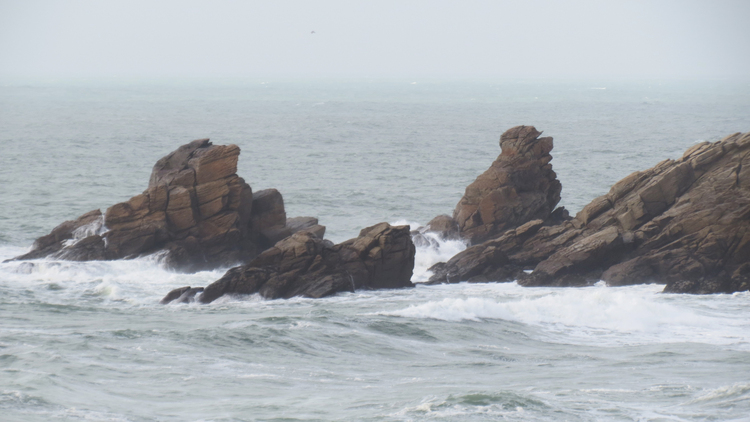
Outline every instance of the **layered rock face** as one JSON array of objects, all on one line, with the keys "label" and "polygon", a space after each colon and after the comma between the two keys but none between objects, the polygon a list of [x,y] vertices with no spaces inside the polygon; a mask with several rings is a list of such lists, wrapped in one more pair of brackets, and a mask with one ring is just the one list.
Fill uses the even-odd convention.
[{"label": "layered rock face", "polygon": [[[342,291],[353,291],[359,289],[375,289],[412,287],[411,278],[414,264],[415,248],[411,240],[408,226],[391,226],[385,222],[362,230],[359,237],[335,245],[319,237],[311,230],[303,230],[279,242],[246,265],[230,269],[222,278],[207,286],[196,299],[203,303],[209,303],[224,295],[231,294],[237,295],[258,293],[265,298],[270,299],[300,296],[315,298],[325,297]],[[184,287],[171,291],[160,303],[189,301],[201,288]]]},{"label": "layered rock face", "polygon": [[[164,261],[172,268],[184,271],[194,271],[245,262],[293,232],[286,224],[286,215],[281,194],[274,189],[253,193],[251,188],[236,172],[240,149],[235,145],[212,145],[208,139],[201,139],[182,146],[158,161],[153,169],[147,189],[141,194],[109,208],[103,216],[99,209],[85,214],[74,221],[68,221],[55,228],[51,233],[38,239],[30,252],[14,259],[31,259],[49,256],[71,260],[104,260],[132,258],[161,250],[165,251]],[[317,225],[317,219],[307,217],[296,223],[295,230],[314,228],[322,235],[325,228]]]},{"label": "layered rock face", "polygon": [[[496,238],[467,249],[447,262],[434,266],[431,282],[484,281],[510,281],[517,278],[520,284],[528,286],[574,286],[590,284],[601,279],[612,285],[651,283],[667,283],[664,292],[702,293],[732,292],[750,290],[750,133],[736,133],[714,143],[705,142],[692,147],[679,160],[666,160],[645,171],[634,173],[615,184],[608,193],[592,201],[571,220],[557,225],[548,225],[540,219],[531,221]],[[534,269],[531,274],[522,273],[523,269]]]},{"label": "layered rock face", "polygon": [[534,219],[547,219],[560,199],[561,185],[552,169],[550,152],[553,147],[553,141],[551,137],[540,138],[541,133],[532,126],[517,126],[506,131],[500,138],[501,153],[490,168],[469,185],[454,211],[453,216],[458,225],[460,236],[471,244],[477,244],[498,236],[506,230],[513,228]]}]

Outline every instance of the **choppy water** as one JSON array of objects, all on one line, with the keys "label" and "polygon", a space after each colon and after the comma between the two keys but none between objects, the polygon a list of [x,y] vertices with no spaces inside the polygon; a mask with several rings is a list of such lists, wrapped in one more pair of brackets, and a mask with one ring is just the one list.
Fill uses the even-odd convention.
[{"label": "choppy water", "polygon": [[[195,420],[365,420],[369,421],[466,420],[747,420],[750,408],[750,294],[695,296],[658,294],[662,286],[610,288],[601,285],[572,289],[522,288],[514,284],[464,284],[342,294],[332,298],[264,301],[254,297],[221,299],[209,305],[160,306],[156,303],[170,289],[184,285],[205,285],[221,276],[222,270],[189,275],[166,272],[153,259],[80,263],[45,261],[0,264],[0,419],[9,421],[74,420],[170,421]],[[750,85],[720,82],[688,83],[631,82],[623,83],[376,81],[317,82],[285,81],[231,81],[223,83],[44,84],[0,87],[0,260],[23,253],[36,238],[64,220],[125,199],[145,189],[153,162],[186,141],[209,136],[217,144],[236,143],[243,149],[238,172],[256,189],[275,187],[283,193],[289,215],[317,215],[334,242],[355,236],[360,228],[382,221],[424,223],[437,214],[450,213],[465,187],[497,157],[499,133],[516,124],[533,124],[555,139],[553,164],[563,184],[563,204],[574,213],[624,175],[676,156],[695,143],[750,129]],[[431,263],[455,253],[462,246],[444,244],[441,251],[419,250],[415,280],[423,280]]]}]

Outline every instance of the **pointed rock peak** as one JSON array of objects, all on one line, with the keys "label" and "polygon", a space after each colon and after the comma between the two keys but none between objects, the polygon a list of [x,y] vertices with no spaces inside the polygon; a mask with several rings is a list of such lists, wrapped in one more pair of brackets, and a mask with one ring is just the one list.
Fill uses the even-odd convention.
[{"label": "pointed rock peak", "polygon": [[533,126],[522,126],[514,127],[503,133],[500,139],[500,146],[502,150],[501,156],[510,157],[520,155],[531,159],[535,159],[543,157],[549,154],[553,147],[553,142],[551,137],[538,138],[542,133]]},{"label": "pointed rock peak", "polygon": [[538,138],[541,133],[532,126],[517,126],[506,131],[501,137],[500,144],[502,152],[489,168],[467,187],[464,195],[455,208],[453,217],[457,224],[462,238],[472,244],[477,244],[501,235],[505,231],[519,226],[529,221],[537,219],[546,220],[560,200],[561,185],[552,169],[550,152],[552,148],[552,137]]}]

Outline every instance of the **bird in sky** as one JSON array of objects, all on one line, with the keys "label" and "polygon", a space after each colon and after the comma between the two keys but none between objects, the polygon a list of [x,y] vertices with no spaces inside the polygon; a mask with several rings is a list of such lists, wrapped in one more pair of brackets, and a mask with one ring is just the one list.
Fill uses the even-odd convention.
[{"label": "bird in sky", "polygon": [[313,31],[311,31],[311,34],[315,34],[316,33],[313,29]]}]

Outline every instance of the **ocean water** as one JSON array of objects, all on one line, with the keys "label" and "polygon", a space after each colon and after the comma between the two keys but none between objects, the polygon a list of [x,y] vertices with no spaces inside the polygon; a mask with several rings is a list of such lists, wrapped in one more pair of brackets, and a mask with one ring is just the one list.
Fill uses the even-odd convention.
[{"label": "ocean water", "polygon": [[[155,259],[83,263],[46,260],[0,263],[0,420],[229,421],[252,420],[306,421],[607,420],[660,421],[750,420],[750,293],[703,296],[661,294],[659,285],[570,288],[523,288],[514,283],[460,284],[341,294],[331,298],[266,301],[254,296],[223,298],[209,305],[158,305],[159,298],[174,287],[206,285],[223,275],[222,270],[187,275],[165,271]],[[314,215],[328,228],[327,237],[337,242],[356,236],[361,228],[383,221],[421,225],[439,214],[450,214],[466,186],[497,157],[499,134],[517,124],[533,125],[555,139],[552,163],[563,185],[562,204],[573,214],[619,179],[668,158],[677,158],[694,143],[750,130],[750,84],[733,82],[591,81],[229,80],[225,81],[42,82],[0,85],[0,261],[25,252],[34,240],[65,220],[124,200],[144,190],[154,161],[190,140],[209,136],[215,144],[237,143],[242,149],[238,172],[256,190],[274,187],[283,192],[288,216]],[[426,281],[428,267],[462,250],[460,241],[418,250],[414,281]]]}]

